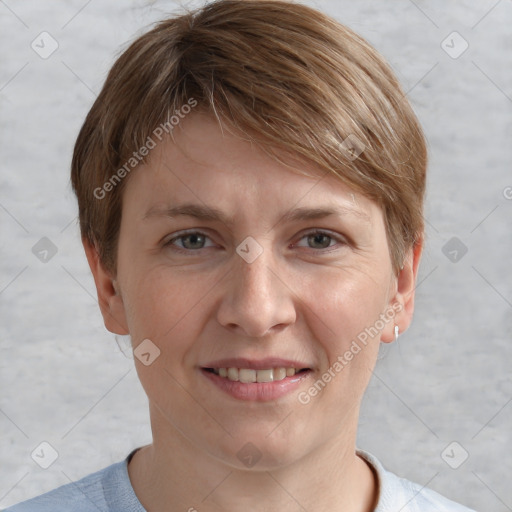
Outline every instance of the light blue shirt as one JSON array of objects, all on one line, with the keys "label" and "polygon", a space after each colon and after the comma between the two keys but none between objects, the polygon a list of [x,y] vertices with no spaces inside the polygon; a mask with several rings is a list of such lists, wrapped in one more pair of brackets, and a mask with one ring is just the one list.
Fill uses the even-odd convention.
[{"label": "light blue shirt", "polygon": [[[136,496],[129,479],[128,462],[133,452],[125,460],[90,475],[76,482],[65,485],[47,493],[6,509],[5,512],[146,512]],[[476,512],[445,498],[436,492],[402,478],[384,469],[378,460],[367,452],[358,450],[358,454],[372,466],[378,479],[379,491],[378,504],[373,512]]]}]

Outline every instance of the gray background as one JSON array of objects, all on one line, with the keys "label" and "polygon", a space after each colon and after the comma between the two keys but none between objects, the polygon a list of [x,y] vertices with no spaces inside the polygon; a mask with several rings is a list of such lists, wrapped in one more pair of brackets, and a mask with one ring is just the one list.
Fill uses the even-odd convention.
[{"label": "gray background", "polygon": [[[511,361],[512,303],[511,255],[512,183],[512,1],[344,1],[326,0],[308,3],[330,13],[368,39],[388,59],[398,75],[426,131],[430,149],[427,209],[427,241],[417,292],[416,315],[411,329],[383,353],[363,403],[358,446],[376,454],[389,469],[481,511],[512,511],[512,403]],[[132,448],[150,441],[147,404],[131,361],[120,352],[112,335],[104,329],[96,301],[94,285],[81,249],[76,221],[76,204],[69,185],[69,166],[73,142],[119,48],[150,24],[176,8],[175,2],[125,1],[18,2],[9,0],[0,2],[2,62],[0,68],[1,155],[0,218],[1,227],[0,326],[0,508],[74,480],[125,457]],[[42,441],[48,441],[60,455],[54,464],[44,471],[29,456]],[[30,46],[42,31],[48,31],[60,46],[48,59],[42,59]],[[455,30],[470,44],[458,59],[447,54],[440,45]],[[42,262],[32,250],[43,236],[51,240],[58,252]],[[445,44],[452,53],[460,51],[463,41],[450,37]]]}]

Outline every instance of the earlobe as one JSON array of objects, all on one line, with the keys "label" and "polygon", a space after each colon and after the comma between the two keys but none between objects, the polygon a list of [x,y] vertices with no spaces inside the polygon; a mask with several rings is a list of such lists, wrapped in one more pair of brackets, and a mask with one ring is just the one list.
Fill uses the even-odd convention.
[{"label": "earlobe", "polygon": [[106,270],[100,259],[97,248],[87,240],[83,239],[82,241],[88,262],[95,281],[99,306],[104,320],[105,327],[112,333],[123,335],[129,334],[127,326],[125,311],[122,297],[111,273]]},{"label": "earlobe", "polygon": [[404,264],[397,278],[396,289],[396,293],[392,301],[392,307],[395,312],[394,318],[384,329],[381,336],[381,341],[387,343],[395,341],[396,328],[398,328],[398,333],[402,334],[406,331],[412,321],[414,310],[416,284],[420,260],[423,248],[423,238],[420,238],[408,252],[405,259]]}]

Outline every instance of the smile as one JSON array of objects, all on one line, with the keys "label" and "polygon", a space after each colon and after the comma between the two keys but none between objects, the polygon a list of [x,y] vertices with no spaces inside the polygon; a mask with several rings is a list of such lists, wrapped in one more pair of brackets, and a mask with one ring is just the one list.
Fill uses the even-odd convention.
[{"label": "smile", "polygon": [[308,370],[289,367],[281,367],[265,369],[255,369],[231,367],[229,368],[207,368],[206,370],[212,372],[220,377],[229,379],[231,381],[246,383],[264,383],[280,381],[284,380],[287,377],[292,377],[296,374]]},{"label": "smile", "polygon": [[237,367],[232,365],[205,367],[200,368],[202,374],[208,382],[223,393],[238,400],[261,402],[273,401],[283,398],[293,392],[297,391],[304,381],[310,377],[313,372],[308,368],[290,366],[266,365],[260,363],[258,368]]}]

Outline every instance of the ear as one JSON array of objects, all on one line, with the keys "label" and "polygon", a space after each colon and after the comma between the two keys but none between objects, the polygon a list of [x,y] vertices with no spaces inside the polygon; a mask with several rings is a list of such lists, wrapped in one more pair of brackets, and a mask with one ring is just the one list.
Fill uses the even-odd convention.
[{"label": "ear", "polygon": [[129,334],[126,319],[124,304],[121,296],[115,285],[115,280],[109,271],[107,271],[100,260],[97,248],[86,239],[82,239],[82,241],[88,262],[93,275],[97,291],[98,301],[103,318],[105,326],[110,332],[121,335]]},{"label": "ear", "polygon": [[419,265],[423,248],[423,235],[408,252],[404,261],[404,265],[396,279],[396,292],[390,303],[389,307],[395,312],[394,318],[387,324],[382,332],[381,341],[387,343],[395,341],[395,324],[399,329],[399,333],[405,332],[409,326],[413,318],[416,283]]}]

